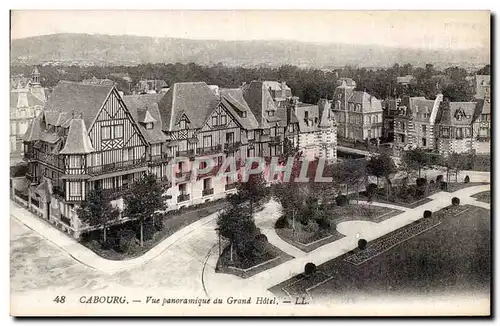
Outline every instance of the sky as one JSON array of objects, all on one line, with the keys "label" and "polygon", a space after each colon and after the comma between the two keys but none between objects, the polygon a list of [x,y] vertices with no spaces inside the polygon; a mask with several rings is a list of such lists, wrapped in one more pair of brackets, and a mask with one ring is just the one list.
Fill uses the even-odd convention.
[{"label": "sky", "polygon": [[270,40],[283,39],[310,42],[378,45],[432,49],[464,49],[490,46],[490,13],[486,11],[285,11],[171,11],[159,10],[139,11],[133,10],[125,11],[47,11],[11,11],[11,35],[13,39],[58,33],[76,33],[165,37],[201,39],[240,40]]}]

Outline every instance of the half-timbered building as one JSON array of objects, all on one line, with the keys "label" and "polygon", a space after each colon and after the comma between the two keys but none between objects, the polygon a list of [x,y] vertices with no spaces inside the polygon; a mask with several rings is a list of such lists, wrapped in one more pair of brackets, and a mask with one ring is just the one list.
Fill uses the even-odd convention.
[{"label": "half-timbered building", "polygon": [[148,146],[145,136],[124,103],[116,88],[111,85],[87,85],[80,83],[61,81],[55,87],[41,115],[33,120],[24,136],[25,158],[29,164],[29,172],[27,176],[31,182],[28,192],[29,205],[37,213],[62,229],[76,236],[86,227],[81,223],[75,213],[75,206],[82,202],[91,189],[100,188],[114,198],[120,197],[141,174],[148,169],[147,163],[149,159]]}]

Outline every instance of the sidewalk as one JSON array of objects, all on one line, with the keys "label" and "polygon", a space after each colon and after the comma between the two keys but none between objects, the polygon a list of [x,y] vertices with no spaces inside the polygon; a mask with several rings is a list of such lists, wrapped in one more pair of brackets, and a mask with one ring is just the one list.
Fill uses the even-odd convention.
[{"label": "sidewalk", "polygon": [[168,248],[192,232],[212,221],[217,216],[217,212],[191,224],[176,232],[140,257],[135,258],[128,260],[115,261],[102,258],[92,251],[53,227],[12,201],[10,203],[10,213],[15,219],[64,251],[72,258],[86,266],[106,273],[112,273],[128,269],[142,265],[162,254]]}]

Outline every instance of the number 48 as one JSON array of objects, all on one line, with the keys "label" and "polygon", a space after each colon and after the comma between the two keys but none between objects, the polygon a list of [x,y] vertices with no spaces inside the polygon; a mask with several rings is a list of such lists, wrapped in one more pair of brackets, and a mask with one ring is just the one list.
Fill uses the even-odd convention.
[{"label": "number 48", "polygon": [[53,301],[57,303],[65,303],[65,296],[56,296],[54,300]]}]

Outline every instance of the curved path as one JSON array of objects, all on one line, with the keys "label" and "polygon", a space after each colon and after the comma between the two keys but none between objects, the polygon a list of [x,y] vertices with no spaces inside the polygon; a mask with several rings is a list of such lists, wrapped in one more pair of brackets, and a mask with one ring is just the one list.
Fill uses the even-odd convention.
[{"label": "curved path", "polygon": [[[74,259],[72,265],[64,268],[72,274],[68,278],[60,276],[61,283],[72,284],[81,279],[82,286],[99,288],[119,286],[131,287],[168,289],[169,293],[174,292],[214,296],[225,293],[235,296],[247,296],[253,293],[261,295],[268,294],[267,289],[296,275],[302,273],[305,263],[312,262],[319,265],[357,247],[357,239],[355,233],[325,245],[309,253],[304,253],[280,239],[273,231],[274,222],[278,215],[279,204],[272,202],[268,203],[264,210],[256,214],[256,222],[272,244],[296,258],[246,279],[242,279],[232,275],[214,273],[218,255],[218,241],[215,229],[215,213],[178,231],[141,257],[125,261],[109,261],[97,255],[23,209],[11,202],[11,218],[20,222],[37,233],[42,238],[51,242]],[[459,197],[462,204],[470,204],[489,209],[489,204],[480,202],[469,196],[490,189],[490,184],[461,189],[453,193],[442,192],[429,196],[434,200],[413,209],[406,209],[403,213],[379,223],[376,228],[363,229],[363,237],[370,241],[421,218],[424,210],[436,211],[449,205],[452,197]],[[42,258],[43,252],[37,251],[27,258],[36,259],[50,268],[50,257]],[[82,265],[88,266],[94,270],[86,272]],[[33,248],[33,244],[26,244],[26,250]],[[32,279],[38,277],[30,273]],[[41,269],[39,273],[48,273]],[[89,277],[83,276],[87,272]]]}]

